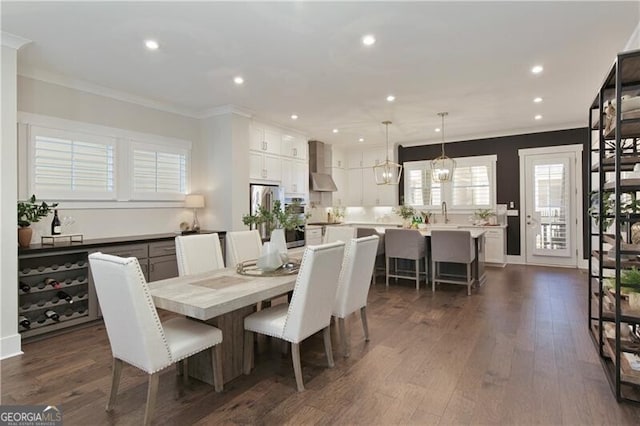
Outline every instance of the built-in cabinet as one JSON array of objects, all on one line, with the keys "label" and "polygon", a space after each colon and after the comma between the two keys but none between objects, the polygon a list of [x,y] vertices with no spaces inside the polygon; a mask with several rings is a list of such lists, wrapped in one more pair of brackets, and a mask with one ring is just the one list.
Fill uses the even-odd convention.
[{"label": "built-in cabinet", "polygon": [[[484,226],[485,234],[484,233],[485,244],[485,262],[497,266],[506,266],[506,228],[501,226]],[[466,229],[474,229],[470,227]],[[465,227],[461,228],[465,230]]]},{"label": "built-in cabinet", "polygon": [[305,138],[286,134],[273,130],[266,129],[257,123],[251,126],[251,139],[249,157],[250,168],[249,177],[252,182],[264,183],[281,185],[284,189],[286,197],[306,198],[308,194],[308,146]]},{"label": "built-in cabinet", "polygon": [[380,164],[386,160],[386,152],[385,148],[375,149],[357,150],[350,150],[346,155],[348,169],[346,175],[347,176],[345,205],[350,206],[392,206],[397,205],[397,185],[376,185],[373,169],[374,166]]},{"label": "built-in cabinet", "polygon": [[[24,338],[52,332],[100,318],[101,315],[88,260],[88,255],[97,252],[119,256],[137,258],[146,281],[156,281],[177,276],[178,272],[175,248],[175,234],[164,234],[160,236],[153,236],[152,240],[144,237],[120,238],[116,244],[113,239],[86,241],[71,247],[67,245],[61,247],[33,245],[27,249],[20,249],[18,259],[18,330]],[[224,257],[225,237],[224,233],[218,233]]]}]

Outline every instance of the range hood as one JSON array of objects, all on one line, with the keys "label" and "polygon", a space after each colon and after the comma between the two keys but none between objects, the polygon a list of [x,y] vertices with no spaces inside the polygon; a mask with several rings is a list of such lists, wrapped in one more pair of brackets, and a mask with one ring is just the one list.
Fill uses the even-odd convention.
[{"label": "range hood", "polygon": [[332,192],[337,191],[337,187],[330,174],[326,173],[325,166],[325,143],[318,141],[309,141],[309,167],[310,175],[309,182],[311,191],[324,192]]}]

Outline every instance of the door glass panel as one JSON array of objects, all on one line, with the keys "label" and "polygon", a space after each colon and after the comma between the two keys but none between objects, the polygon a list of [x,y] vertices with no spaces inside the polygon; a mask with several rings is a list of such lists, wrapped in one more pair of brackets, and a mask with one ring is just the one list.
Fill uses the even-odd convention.
[{"label": "door glass panel", "polygon": [[555,164],[540,164],[534,166],[534,216],[539,225],[536,230],[535,245],[535,250],[567,250],[568,246],[567,221],[567,211],[570,202],[565,164],[559,163]]}]

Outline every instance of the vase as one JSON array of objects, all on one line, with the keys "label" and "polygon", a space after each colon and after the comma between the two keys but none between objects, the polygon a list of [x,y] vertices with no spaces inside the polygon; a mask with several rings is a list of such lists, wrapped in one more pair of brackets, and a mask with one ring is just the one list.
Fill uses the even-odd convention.
[{"label": "vase", "polygon": [[271,244],[271,248],[276,250],[280,253],[286,255],[287,253],[287,248],[285,236],[285,229],[276,229],[272,231],[271,236],[270,242]]},{"label": "vase", "polygon": [[256,265],[260,270],[265,271],[273,271],[279,268],[283,263],[281,255],[269,242],[265,242],[263,245],[262,255],[257,259]]},{"label": "vase", "polygon": [[629,304],[630,308],[636,310],[640,310],[640,293],[638,293],[634,291],[630,291],[628,295],[629,297]]},{"label": "vase", "polygon": [[22,227],[18,228],[18,242],[20,247],[27,248],[31,245],[30,244],[32,237],[33,232],[32,228],[28,227]]}]

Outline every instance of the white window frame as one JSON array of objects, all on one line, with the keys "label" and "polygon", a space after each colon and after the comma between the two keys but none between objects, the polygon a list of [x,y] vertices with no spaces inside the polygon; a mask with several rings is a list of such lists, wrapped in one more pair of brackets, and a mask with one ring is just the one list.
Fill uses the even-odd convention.
[{"label": "white window frame", "polygon": [[[476,210],[481,208],[486,209],[495,209],[496,205],[497,192],[496,173],[497,155],[488,155],[484,156],[478,156],[454,158],[457,167],[483,166],[487,166],[489,171],[490,197],[490,204],[486,205],[453,206],[453,182],[449,181],[442,184],[441,189],[441,202],[446,202],[447,206],[449,212],[460,214],[472,213]],[[423,168],[430,176],[431,172],[430,160],[424,160],[420,161],[404,162],[405,172],[404,187],[405,201],[407,198],[407,194],[409,190],[409,185],[406,172],[406,168],[412,169]],[[442,205],[413,205],[413,207],[422,210],[439,212]]]},{"label": "white window frame", "polygon": [[[40,199],[52,202],[61,201],[61,206],[65,209],[100,209],[145,208],[179,208],[183,206],[184,195],[170,197],[147,197],[143,199],[133,197],[129,180],[130,172],[130,143],[141,143],[161,147],[161,150],[174,149],[187,152],[186,165],[186,193],[190,193],[192,172],[191,157],[192,142],[187,140],[121,129],[20,111],[18,115],[18,199],[27,199],[34,193]],[[49,129],[57,129],[64,132],[87,134],[102,138],[113,138],[116,142],[116,148],[114,152],[114,188],[115,196],[108,199],[99,199],[94,196],[90,199],[82,198],[65,199],[54,197],[45,196],[33,191],[33,164],[31,142],[31,130],[35,127],[41,127]]]},{"label": "white window frame", "polygon": [[[129,180],[130,200],[181,201],[182,201],[189,190],[189,179],[191,159],[190,158],[190,151],[186,149],[178,147],[170,146],[166,144],[136,141],[132,140],[129,144]],[[186,180],[184,193],[160,192],[135,192],[134,183],[134,150],[140,150],[161,153],[185,155]]]},{"label": "white window frame", "polygon": [[[426,160],[419,161],[413,161],[403,163],[404,172],[403,170],[404,178],[404,194],[405,204],[407,199],[407,195],[410,191],[409,182],[409,170],[421,170],[425,172],[428,177],[428,181],[432,183],[430,176],[431,176],[431,168],[430,161]],[[417,205],[413,204],[414,207],[425,210],[433,210],[440,209],[440,205],[430,204]],[[441,198],[443,194],[443,189],[441,185]],[[432,188],[430,188],[430,193],[432,192]]]},{"label": "white window frame", "polygon": [[[28,188],[30,194],[37,194],[39,198],[44,199],[67,200],[115,200],[117,197],[118,186],[116,165],[118,160],[118,143],[116,138],[75,131],[42,126],[32,126],[29,128],[28,159]],[[45,192],[41,189],[36,188],[36,175],[35,171],[36,155],[36,140],[38,136],[79,141],[108,146],[112,146],[113,164],[113,191],[96,192],[65,190]]]}]

